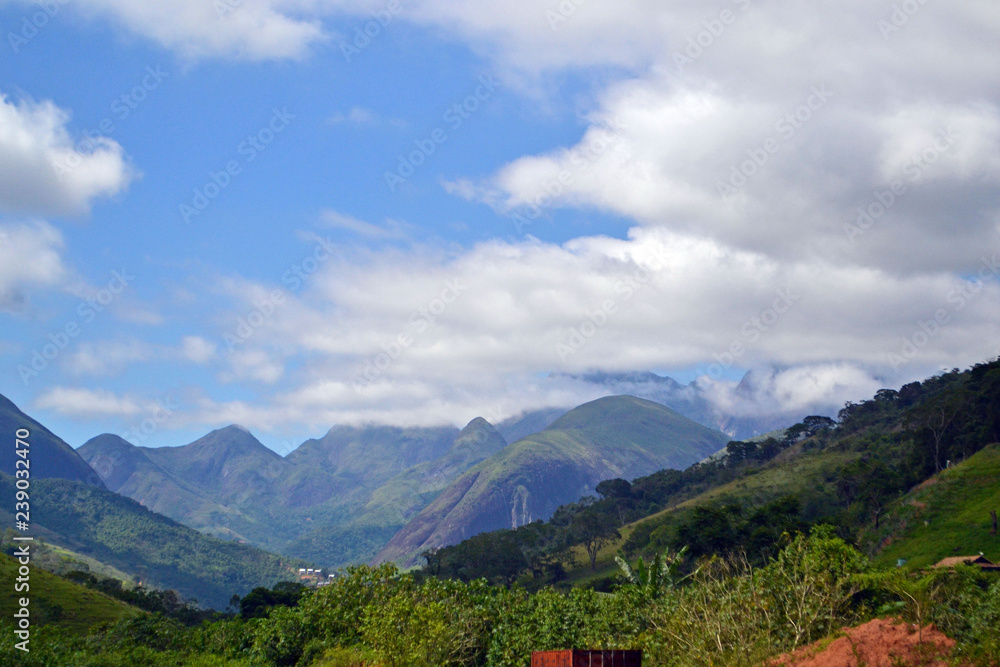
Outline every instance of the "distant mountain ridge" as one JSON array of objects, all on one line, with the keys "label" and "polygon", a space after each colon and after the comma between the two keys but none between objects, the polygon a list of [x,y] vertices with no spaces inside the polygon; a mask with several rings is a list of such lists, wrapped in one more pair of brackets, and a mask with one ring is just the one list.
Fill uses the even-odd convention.
[{"label": "distant mountain ridge", "polygon": [[419,553],[428,548],[446,546],[484,531],[521,526],[537,519],[547,519],[557,507],[591,493],[598,482],[615,477],[630,479],[669,467],[683,469],[720,449],[729,439],[726,435],[709,429],[660,404],[630,396],[601,398],[573,409],[540,432],[517,441],[462,475],[392,538],[375,560],[410,564]]},{"label": "distant mountain ridge", "polygon": [[506,446],[506,442],[486,420],[476,419],[460,432],[456,427],[406,428],[387,426],[334,426],[321,438],[308,440],[284,458],[269,449],[245,429],[234,425],[219,429],[186,446],[153,448],[137,447],[113,435],[96,436],[78,450],[114,490],[188,526],[219,537],[241,540],[278,552],[334,567],[370,558],[409,519],[461,473]]},{"label": "distant mountain ridge", "polygon": [[[484,530],[547,517],[556,507],[593,491],[594,484],[610,476],[636,477],[666,467],[686,467],[723,448],[729,437],[700,425],[659,403],[635,397],[609,397],[569,410],[550,408],[527,412],[495,425],[476,417],[461,431],[453,427],[336,426],[281,458],[244,429],[230,425],[183,447],[137,448],[113,436],[98,436],[80,448],[81,455],[96,468],[110,487],[184,524],[216,536],[249,542],[269,550],[331,566],[388,557],[394,559],[411,550],[415,534],[442,543]],[[683,385],[649,373],[591,378],[612,383],[635,380],[677,391]],[[528,472],[528,482],[491,475],[509,468]],[[646,447],[653,431],[664,435],[669,448]],[[547,460],[548,478],[543,481],[535,467],[538,460]],[[505,435],[517,438],[517,447],[511,448]],[[442,534],[442,522],[454,527]],[[413,535],[398,537],[409,529]]]}]

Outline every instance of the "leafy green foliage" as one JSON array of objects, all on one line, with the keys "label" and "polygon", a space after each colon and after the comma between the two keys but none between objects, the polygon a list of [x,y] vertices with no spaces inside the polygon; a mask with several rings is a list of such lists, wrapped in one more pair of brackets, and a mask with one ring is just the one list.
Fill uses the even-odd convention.
[{"label": "leafy green foliage", "polygon": [[352,568],[329,586],[305,592],[298,606],[272,606],[264,618],[222,618],[191,628],[158,614],[122,620],[84,638],[41,627],[27,656],[15,656],[9,642],[0,646],[0,664],[105,666],[150,665],[361,667],[362,661],[387,667],[528,667],[531,651],[573,648],[641,648],[645,664],[654,666],[761,665],[778,654],[831,633],[843,625],[868,620],[880,608],[937,623],[959,641],[957,656],[975,665],[993,665],[1000,655],[995,629],[1000,618],[1000,580],[968,567],[924,576],[874,569],[866,557],[826,528],[815,528],[809,535],[795,534],[765,566],[755,569],[744,558],[702,559],[691,575],[681,577],[677,553],[631,572],[633,576],[610,595],[578,588],[566,593],[546,587],[532,594],[516,587],[493,586],[482,580],[466,582],[401,574],[392,565]]},{"label": "leafy green foliage", "polygon": [[272,588],[257,587],[241,599],[237,597],[240,616],[245,619],[266,617],[272,608],[277,606],[296,607],[307,588],[298,582],[280,582]]}]

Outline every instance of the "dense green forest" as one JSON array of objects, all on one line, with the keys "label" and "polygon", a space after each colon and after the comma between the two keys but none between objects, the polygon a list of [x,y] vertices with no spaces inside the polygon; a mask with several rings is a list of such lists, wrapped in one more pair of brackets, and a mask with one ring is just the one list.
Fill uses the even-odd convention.
[{"label": "dense green forest", "polygon": [[[955,370],[894,390],[882,390],[870,401],[846,405],[835,420],[814,415],[770,440],[729,443],[724,454],[684,471],[663,471],[635,480],[605,480],[597,495],[560,508],[550,521],[486,534],[426,554],[426,566],[404,574],[392,565],[348,567],[331,585],[308,591],[287,583],[232,599],[230,612],[205,620],[160,611],[95,624],[87,637],[55,623],[36,629],[28,656],[0,646],[0,663],[35,665],[181,665],[438,667],[447,666],[527,667],[531,651],[562,648],[639,648],[646,666],[754,665],[877,616],[900,616],[922,626],[932,622],[958,642],[953,657],[973,665],[1000,665],[1000,576],[974,568],[922,569],[942,553],[964,555],[977,545],[994,559],[1000,552],[1000,537],[990,530],[989,510],[1000,495],[1000,359],[962,371]],[[888,552],[918,565],[901,567],[885,559]]]}]

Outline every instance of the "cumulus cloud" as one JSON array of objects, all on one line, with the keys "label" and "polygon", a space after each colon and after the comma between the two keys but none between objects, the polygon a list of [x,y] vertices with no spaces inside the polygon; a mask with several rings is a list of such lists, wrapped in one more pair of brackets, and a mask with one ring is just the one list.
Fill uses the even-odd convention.
[{"label": "cumulus cloud", "polygon": [[66,128],[70,114],[49,101],[38,103],[25,100],[15,103],[0,92],[0,211],[52,215],[77,215],[88,212],[92,199],[113,195],[125,189],[135,174],[126,162],[122,147],[115,141],[105,138],[74,140]]},{"label": "cumulus cloud", "polygon": [[[596,388],[547,378],[548,372],[687,368],[707,377],[714,402],[731,414],[813,412],[870,395],[875,389],[922,377],[942,367],[965,366],[992,355],[997,344],[994,314],[1000,303],[996,258],[982,268],[984,279],[959,277],[945,271],[908,274],[838,265],[815,257],[789,261],[650,226],[634,228],[626,240],[590,236],[559,245],[529,239],[518,243],[491,241],[447,256],[428,248],[389,251],[323,265],[298,294],[286,293],[283,302],[230,356],[225,380],[274,384],[277,391],[269,406],[252,417],[240,404],[212,405],[212,410],[248,425],[271,423],[457,422],[488,412],[504,417],[532,407],[572,405],[598,396]],[[757,383],[751,396],[726,379],[746,368],[773,366],[784,369]],[[247,305],[269,293],[267,286],[243,282],[229,287]]]},{"label": "cumulus cloud", "polygon": [[25,306],[29,290],[33,288],[49,288],[60,284],[67,279],[70,273],[63,260],[64,241],[60,232],[45,222],[0,224],[0,255],[4,259],[0,264],[0,310],[19,311]]}]

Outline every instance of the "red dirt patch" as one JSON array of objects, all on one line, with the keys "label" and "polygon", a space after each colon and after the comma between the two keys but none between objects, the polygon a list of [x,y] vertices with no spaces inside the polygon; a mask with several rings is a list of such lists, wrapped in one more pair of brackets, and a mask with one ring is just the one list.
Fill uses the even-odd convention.
[{"label": "red dirt patch", "polygon": [[780,657],[770,664],[774,666],[793,667],[893,667],[907,665],[930,667],[947,667],[946,659],[956,643],[930,624],[920,633],[915,625],[905,623],[898,619],[875,619],[863,625],[843,631],[845,635],[825,644],[821,641]]}]

